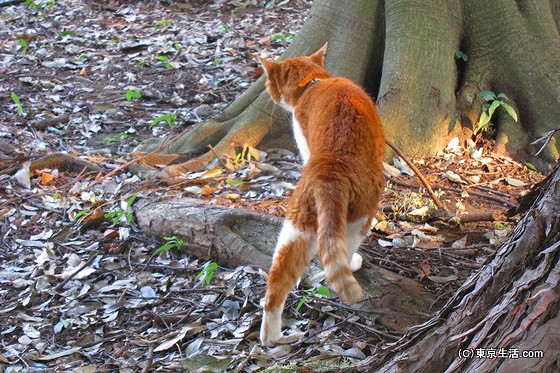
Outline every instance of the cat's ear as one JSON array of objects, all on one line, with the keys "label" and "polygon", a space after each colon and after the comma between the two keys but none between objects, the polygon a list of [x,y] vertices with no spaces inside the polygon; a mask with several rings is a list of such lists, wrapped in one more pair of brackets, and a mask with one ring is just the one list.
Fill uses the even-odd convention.
[{"label": "cat's ear", "polygon": [[278,64],[278,63],[274,61],[269,59],[265,59],[260,57],[258,57],[258,59],[260,62],[267,75],[271,75],[269,74],[275,69]]},{"label": "cat's ear", "polygon": [[323,67],[324,65],[324,60],[328,45],[328,43],[325,43],[321,48],[312,55],[310,57],[312,61],[319,65]]}]

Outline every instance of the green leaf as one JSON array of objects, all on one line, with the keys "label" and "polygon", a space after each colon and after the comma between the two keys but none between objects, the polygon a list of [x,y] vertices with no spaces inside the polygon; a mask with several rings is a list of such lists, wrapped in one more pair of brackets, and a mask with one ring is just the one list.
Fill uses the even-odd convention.
[{"label": "green leaf", "polygon": [[208,262],[195,278],[196,279],[200,281],[203,285],[208,285],[211,281],[218,266],[217,263],[213,262]]},{"label": "green leaf", "polygon": [[330,297],[330,293],[331,295],[329,288],[325,286],[320,286],[316,288],[314,292],[315,294],[320,295],[326,297]]},{"label": "green leaf", "polygon": [[514,120],[516,122],[518,122],[518,117],[516,111],[508,104],[504,102],[501,102],[501,105]]},{"label": "green leaf", "polygon": [[92,211],[89,209],[84,209],[79,212],[74,216],[74,220],[78,220],[82,217],[86,215]]},{"label": "green leaf", "polygon": [[26,40],[24,39],[20,39],[19,38],[18,43],[22,48],[24,53],[27,53],[28,49],[29,51],[29,46]]},{"label": "green leaf", "polygon": [[490,119],[490,117],[486,111],[483,111],[480,116],[478,123],[478,128],[477,126],[476,132],[480,131],[483,128],[489,123]]},{"label": "green leaf", "polygon": [[166,243],[158,248],[154,251],[154,255],[156,255],[164,251],[166,251],[171,249],[176,246],[171,242],[166,242]]},{"label": "green leaf", "polygon": [[483,100],[488,101],[494,100],[497,98],[494,92],[487,90],[485,90],[478,93],[478,94]]},{"label": "green leaf", "polygon": [[13,102],[18,105],[21,105],[21,102],[19,97],[15,92],[11,92],[11,97]]},{"label": "green leaf", "polygon": [[127,90],[125,94],[125,97],[127,101],[130,101],[134,99],[140,99],[142,96],[140,91],[135,89],[129,89],[131,90]]},{"label": "green leaf", "polygon": [[306,303],[310,296],[306,295],[302,297],[298,303],[295,308],[295,313],[298,314],[302,306]]},{"label": "green leaf", "polygon": [[496,97],[499,99],[508,99],[508,97],[503,93],[498,93],[498,95]]},{"label": "green leaf", "polygon": [[132,195],[127,202],[127,204],[126,206],[128,210],[136,200],[138,197],[138,193],[137,193],[133,195]]},{"label": "green leaf", "polygon": [[459,60],[461,59],[465,62],[469,61],[468,60],[468,56],[465,52],[458,50],[460,51],[455,52],[455,59]]},{"label": "green leaf", "polygon": [[487,111],[488,113],[489,120],[493,115],[495,111],[502,103],[502,102],[498,100],[493,100],[491,104]]},{"label": "green leaf", "polygon": [[154,255],[156,255],[164,251],[166,251],[174,248],[179,249],[183,247],[184,245],[184,241],[180,239],[176,236],[171,236],[173,237],[163,237],[166,241],[166,243],[158,248],[154,251]]},{"label": "green leaf", "polygon": [[524,165],[528,168],[533,171],[538,172],[538,170],[532,163],[526,162]]}]

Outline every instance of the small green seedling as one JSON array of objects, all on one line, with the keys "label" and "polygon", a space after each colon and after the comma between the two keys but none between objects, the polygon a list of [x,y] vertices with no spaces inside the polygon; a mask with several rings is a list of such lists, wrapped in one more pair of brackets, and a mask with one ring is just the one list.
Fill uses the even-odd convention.
[{"label": "small green seedling", "polygon": [[174,249],[180,249],[184,246],[185,242],[177,237],[175,236],[171,236],[173,237],[164,237],[165,243],[154,251],[154,255],[156,255],[164,251],[166,251]]},{"label": "small green seedling", "polygon": [[295,39],[295,35],[290,34],[288,35],[281,33],[277,33],[279,34],[276,34],[271,37],[271,41],[273,42],[277,41],[283,44],[286,43],[290,43]]},{"label": "small green seedling", "polygon": [[172,67],[172,66],[169,61],[169,59],[167,56],[163,55],[159,55],[155,57],[155,59],[161,62],[163,62],[166,69],[171,69]]},{"label": "small green seedling", "polygon": [[22,49],[23,53],[27,53],[29,49],[29,45],[27,41],[25,39],[21,38],[18,41],[18,43]]},{"label": "small green seedling", "polygon": [[477,133],[487,128],[494,113],[497,108],[502,107],[514,120],[516,122],[518,121],[518,117],[515,111],[512,106],[505,102],[508,98],[504,93],[500,93],[496,94],[494,92],[487,90],[481,91],[478,95],[487,103],[483,106],[482,110],[475,133]]},{"label": "small green seedling", "polygon": [[310,296],[330,297],[330,290],[325,286],[317,286],[319,287],[314,287],[307,290],[305,290],[306,295],[304,295],[296,306],[295,309],[295,313],[298,314],[301,308],[308,300]]},{"label": "small green seedling", "polygon": [[56,0],[25,0],[25,5],[27,5],[28,9],[31,11],[41,10],[42,12],[46,7],[51,12],[56,4]]},{"label": "small green seedling", "polygon": [[170,23],[171,22],[167,19],[162,19],[154,24],[154,30],[156,31],[160,31],[166,28]]},{"label": "small green seedling", "polygon": [[105,214],[104,217],[108,219],[112,219],[112,225],[115,225],[124,220],[129,223],[133,221],[133,214],[129,211],[132,205],[138,197],[138,194],[135,194],[130,197],[125,206],[124,210],[118,210],[110,212]]},{"label": "small green seedling", "polygon": [[135,89],[130,89],[125,92],[125,97],[127,101],[131,101],[135,99],[139,100],[142,96],[140,91]]},{"label": "small green seedling", "polygon": [[172,129],[176,126],[176,122],[178,117],[178,113],[174,113],[170,114],[164,114],[159,116],[155,119],[152,122],[149,126],[149,130],[150,129],[161,122],[165,121],[170,128]]},{"label": "small green seedling", "polygon": [[76,32],[72,30],[68,30],[66,29],[62,31],[61,30],[60,35],[65,36],[75,36],[76,34]]},{"label": "small green seedling", "polygon": [[75,214],[73,218],[76,222],[77,221],[89,214],[91,211],[91,209],[86,209],[88,208],[80,210],[76,215]]},{"label": "small green seedling", "polygon": [[456,60],[462,60],[463,62],[467,62],[468,60],[468,55],[464,52],[460,50],[456,52],[455,52],[454,56]]},{"label": "small green seedling", "polygon": [[218,267],[217,263],[213,262],[208,262],[198,274],[196,277],[197,280],[199,280],[200,284],[207,286],[211,281],[214,275],[216,270]]},{"label": "small green seedling", "polygon": [[11,95],[12,100],[16,106],[16,108],[18,115],[23,116],[21,117],[25,116],[25,115],[21,101],[18,95],[14,92],[12,92]]},{"label": "small green seedling", "polygon": [[527,162],[523,164],[529,169],[536,172],[539,172],[537,168],[532,164],[533,163]]}]

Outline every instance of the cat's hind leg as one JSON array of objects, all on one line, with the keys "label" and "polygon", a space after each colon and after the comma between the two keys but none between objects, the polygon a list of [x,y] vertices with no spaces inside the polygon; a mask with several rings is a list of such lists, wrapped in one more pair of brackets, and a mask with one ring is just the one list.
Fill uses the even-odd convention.
[{"label": "cat's hind leg", "polygon": [[286,220],[280,234],[269,273],[266,293],[264,301],[264,309],[260,335],[261,342],[265,345],[270,346],[281,343],[291,343],[295,340],[299,339],[300,335],[283,336],[281,330],[282,315],[284,304],[288,294],[292,289],[307,267],[309,263],[315,254],[314,242],[315,238],[313,233],[300,231],[288,220]]},{"label": "cat's hind leg", "polygon": [[350,269],[354,272],[360,269],[362,265],[363,260],[361,255],[357,251],[358,248],[368,232],[371,221],[371,219],[369,216],[365,216],[354,221],[348,223],[346,233],[346,243]]}]

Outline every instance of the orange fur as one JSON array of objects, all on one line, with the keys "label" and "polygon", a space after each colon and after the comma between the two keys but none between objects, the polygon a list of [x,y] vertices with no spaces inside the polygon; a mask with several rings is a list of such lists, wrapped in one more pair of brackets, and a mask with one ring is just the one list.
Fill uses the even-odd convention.
[{"label": "orange fur", "polygon": [[261,328],[261,341],[267,345],[285,342],[280,330],[281,314],[287,296],[317,251],[323,264],[328,281],[337,293],[348,303],[354,303],[362,299],[362,290],[350,270],[350,258],[367,231],[381,197],[384,183],[382,168],[385,143],[381,122],[373,102],[363,89],[346,78],[332,77],[323,67],[326,45],[311,56],[293,58],[280,62],[260,59],[267,74],[266,87],[273,100],[293,113],[294,133],[305,164],[300,181],[288,205],[286,220],[278,241],[268,281],[264,304],[263,322]]}]

